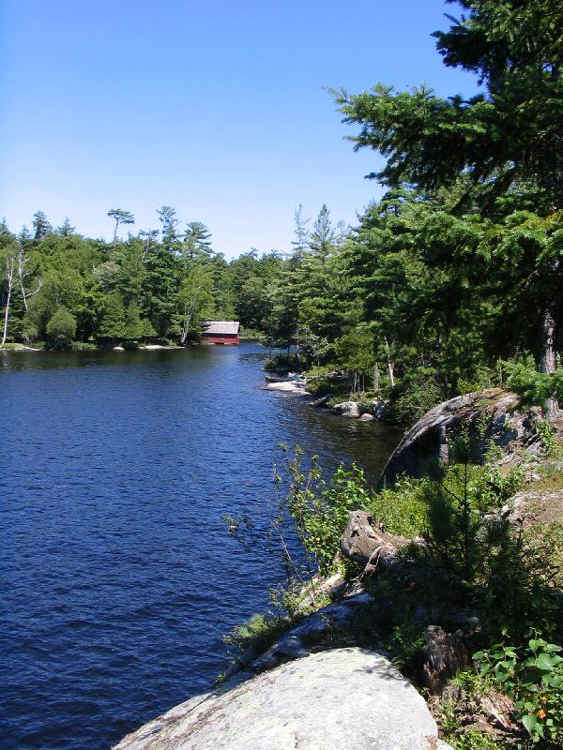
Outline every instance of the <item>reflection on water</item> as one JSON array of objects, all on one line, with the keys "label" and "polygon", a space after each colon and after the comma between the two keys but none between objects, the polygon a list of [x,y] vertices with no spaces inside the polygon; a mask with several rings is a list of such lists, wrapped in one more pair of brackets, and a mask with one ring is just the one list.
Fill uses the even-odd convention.
[{"label": "reflection on water", "polygon": [[244,549],[224,531],[223,514],[252,515],[258,530],[267,530],[271,513],[272,465],[279,460],[278,443],[299,444],[309,453],[317,453],[327,468],[356,460],[374,477],[397,441],[397,433],[377,424],[343,420],[307,406],[294,396],[262,391],[261,348],[246,343],[239,348],[204,347],[188,351],[49,353],[0,352],[0,405],[3,422],[0,461],[0,566],[3,596],[0,606],[0,678],[3,748],[104,748],[152,716],[204,689],[225,666],[220,636],[243,619],[267,606],[267,587],[284,579],[280,558],[259,548]]}]

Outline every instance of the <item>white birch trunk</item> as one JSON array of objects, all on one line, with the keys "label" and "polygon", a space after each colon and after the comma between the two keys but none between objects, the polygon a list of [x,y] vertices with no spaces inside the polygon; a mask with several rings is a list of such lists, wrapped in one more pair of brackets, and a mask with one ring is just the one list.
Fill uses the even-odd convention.
[{"label": "white birch trunk", "polygon": [[24,308],[26,312],[28,311],[27,296],[25,288],[24,278],[25,274],[25,254],[23,244],[20,244],[18,248],[18,253],[17,257],[18,261],[18,276],[22,298],[24,304]]},{"label": "white birch trunk", "polygon": [[379,391],[380,374],[377,361],[376,363],[375,361],[374,368],[374,390],[377,395]]},{"label": "white birch trunk", "polygon": [[0,346],[4,346],[7,338],[10,305],[13,283],[15,267],[15,256],[9,256],[5,258],[8,287],[4,316],[3,334]]},{"label": "white birch trunk", "polygon": [[[556,368],[556,361],[554,339],[555,341],[555,321],[550,310],[546,309],[543,316],[542,323],[542,332],[543,348],[539,366],[540,372],[548,374],[554,373]],[[558,404],[557,400],[553,398],[549,398],[546,403],[546,408],[547,416],[553,418],[557,415],[558,409]]]},{"label": "white birch trunk", "polygon": [[181,345],[184,345],[187,339],[191,317],[191,312],[186,311],[184,324],[181,337]]},{"label": "white birch trunk", "polygon": [[388,341],[386,337],[384,337],[385,346],[387,361],[387,371],[391,387],[394,387],[395,383],[394,378],[394,368],[393,363],[390,357],[390,349]]}]

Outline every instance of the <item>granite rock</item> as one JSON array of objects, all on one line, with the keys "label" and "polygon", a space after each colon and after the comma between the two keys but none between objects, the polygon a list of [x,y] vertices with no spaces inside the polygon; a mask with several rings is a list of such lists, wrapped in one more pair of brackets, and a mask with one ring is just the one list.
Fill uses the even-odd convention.
[{"label": "granite rock", "polygon": [[345,648],[321,652],[285,664],[234,686],[229,685],[187,701],[128,735],[116,746],[117,750],[289,750],[297,747],[301,750],[366,750],[430,750],[439,746],[436,725],[422,697],[385,657],[375,652],[357,648]]}]

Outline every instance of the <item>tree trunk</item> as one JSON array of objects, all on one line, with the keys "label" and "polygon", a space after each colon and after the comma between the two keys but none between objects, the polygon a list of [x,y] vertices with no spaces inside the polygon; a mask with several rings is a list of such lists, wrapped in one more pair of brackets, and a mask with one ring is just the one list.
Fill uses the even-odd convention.
[{"label": "tree trunk", "polygon": [[387,370],[390,383],[391,387],[393,388],[395,384],[394,377],[394,370],[393,363],[390,357],[390,349],[388,341],[386,337],[384,337],[385,347],[387,359]]},{"label": "tree trunk", "polygon": [[545,310],[542,321],[542,331],[543,349],[539,368],[540,372],[548,374],[555,372],[555,352],[554,345],[555,321],[550,310]]},{"label": "tree trunk", "polygon": [[25,272],[25,256],[24,249],[21,243],[18,249],[18,275],[21,293],[23,301],[25,311],[28,312],[27,296],[25,288],[24,278]]},{"label": "tree trunk", "polygon": [[374,379],[373,377],[374,385],[374,390],[376,394],[376,396],[379,392],[379,390],[380,374],[377,361],[374,364]]},{"label": "tree trunk", "polygon": [[[542,334],[543,348],[540,360],[539,369],[541,373],[551,374],[555,372],[556,366],[555,348],[554,344],[555,336],[555,321],[550,310],[546,308],[542,320]],[[546,410],[547,416],[552,418],[556,416],[558,411],[558,405],[557,400],[553,398],[549,398],[546,403]]]},{"label": "tree trunk", "polygon": [[438,454],[438,461],[440,466],[447,466],[449,462],[449,450],[447,434],[447,427],[444,425],[437,428]]},{"label": "tree trunk", "polygon": [[9,312],[15,265],[15,259],[13,255],[6,258],[6,269],[8,286],[4,317],[3,335],[0,346],[4,346],[6,341],[8,328]]},{"label": "tree trunk", "polygon": [[192,317],[191,312],[186,311],[186,315],[183,328],[180,342],[182,346],[185,345],[188,335],[190,322]]}]

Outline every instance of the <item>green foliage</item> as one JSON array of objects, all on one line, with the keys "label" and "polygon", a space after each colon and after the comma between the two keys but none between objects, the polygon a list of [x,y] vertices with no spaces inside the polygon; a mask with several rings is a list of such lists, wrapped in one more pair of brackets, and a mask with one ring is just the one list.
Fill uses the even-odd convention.
[{"label": "green foliage", "polygon": [[102,316],[102,320],[99,329],[99,337],[109,339],[117,339],[128,338],[126,335],[126,315],[122,297],[116,292],[106,296],[103,303]]},{"label": "green foliage", "polygon": [[460,671],[451,681],[451,686],[455,688],[458,695],[456,700],[447,699],[441,701],[438,707],[439,722],[446,741],[456,748],[463,750],[499,750],[506,747],[513,747],[513,743],[507,743],[501,738],[482,731],[478,731],[467,726],[468,717],[481,714],[483,700],[487,700],[494,688],[493,680],[488,676],[484,676],[472,671]]},{"label": "green foliage", "polygon": [[76,333],[76,321],[73,315],[65,308],[61,306],[56,311],[49,320],[46,328],[46,332],[50,346],[57,349],[69,348]]},{"label": "green foliage", "polygon": [[454,742],[455,750],[501,750],[505,746],[501,744],[490,735],[474,729],[469,729],[454,737],[447,736],[447,739]]},{"label": "green foliage", "polygon": [[293,455],[288,458],[287,467],[290,483],[287,499],[287,506],[295,524],[297,534],[309,556],[312,563],[323,575],[330,570],[339,547],[340,538],[348,520],[350,510],[357,509],[365,506],[370,499],[363,470],[354,464],[348,470],[341,466],[336,470],[329,483],[324,479],[316,456],[312,456],[309,468],[303,468],[302,458],[303,452],[297,447]]},{"label": "green foliage", "polygon": [[391,391],[390,396],[392,407],[390,411],[392,418],[408,427],[416,422],[429,410],[446,399],[447,395],[444,388],[435,377],[435,371],[431,368],[416,368],[408,373],[395,388]]},{"label": "green foliage", "polygon": [[387,165],[376,176],[391,187],[405,181],[431,191],[441,185],[452,186],[460,174],[467,174],[469,185],[486,199],[499,195],[519,179],[561,195],[561,164],[548,145],[557,141],[562,88],[559,30],[563,22],[561,7],[555,0],[527,0],[520,2],[489,0],[461,0],[460,4],[469,13],[460,22],[449,17],[453,24],[447,32],[436,32],[437,46],[446,64],[474,72],[486,86],[486,93],[465,100],[459,95],[442,100],[426,85],[408,92],[395,93],[391,87],[379,84],[369,92],[350,96],[345,91],[333,92],[347,122],[361,125],[360,135],[353,137],[357,147],[372,147],[387,157]]},{"label": "green foliage", "polygon": [[389,654],[393,662],[399,669],[408,673],[412,673],[416,665],[419,660],[421,651],[424,645],[424,639],[421,627],[408,620],[394,627],[390,636],[385,642],[385,647]]},{"label": "green foliage", "polygon": [[458,576],[468,582],[472,582],[492,553],[492,549],[506,541],[507,524],[493,513],[490,522],[482,515],[487,511],[500,508],[517,490],[523,483],[523,469],[512,469],[505,477],[498,466],[489,464],[484,467],[475,466],[470,463],[473,451],[472,438],[468,433],[461,433],[451,448],[452,459],[462,460],[447,467],[440,481],[430,481],[424,487],[428,509],[429,531],[429,544],[434,554]]},{"label": "green foliage", "polygon": [[497,683],[515,700],[515,710],[529,735],[534,742],[546,741],[559,748],[563,742],[563,658],[559,655],[563,648],[538,637],[531,638],[525,647],[519,648],[503,643],[496,644],[488,649],[475,653],[473,658],[483,675],[492,675]]},{"label": "green foliage", "polygon": [[550,457],[555,455],[558,449],[557,434],[555,428],[546,420],[538,420],[535,425],[535,430],[541,441],[544,451],[546,457]]},{"label": "green foliage", "polygon": [[428,526],[428,508],[427,499],[429,479],[414,479],[406,477],[398,480],[393,487],[372,494],[368,501],[366,508],[371,511],[376,519],[383,524],[385,529],[391,533],[408,537],[420,536]]},{"label": "green foliage", "polygon": [[553,398],[563,403],[563,368],[559,368],[552,374],[537,372],[532,356],[528,356],[517,361],[511,362],[503,362],[503,366],[507,373],[506,386],[520,395],[522,406],[544,405],[548,399]]},{"label": "green foliage", "polygon": [[252,649],[257,654],[264,652],[280,638],[290,627],[291,621],[286,618],[273,614],[254,614],[250,619],[238,626],[234,627],[231,633],[223,636],[222,640],[229,648],[235,658],[245,653],[248,649]]},{"label": "green foliage", "polygon": [[285,372],[290,370],[295,371],[300,371],[304,365],[303,361],[298,354],[290,353],[279,353],[272,357],[267,359],[264,364],[264,369],[268,371],[281,371]]}]

